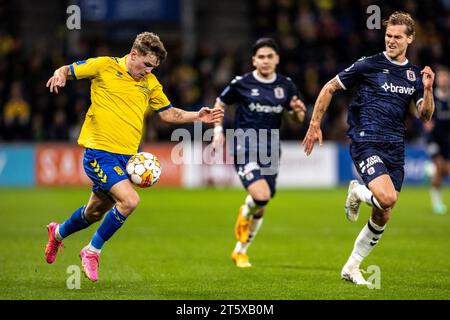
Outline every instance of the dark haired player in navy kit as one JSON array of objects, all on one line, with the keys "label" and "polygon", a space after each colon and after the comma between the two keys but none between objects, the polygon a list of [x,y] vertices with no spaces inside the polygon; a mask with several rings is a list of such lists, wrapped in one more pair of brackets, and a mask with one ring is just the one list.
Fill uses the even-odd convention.
[{"label": "dark haired player in navy kit", "polygon": [[413,42],[415,34],[415,22],[408,13],[395,12],[384,22],[386,51],[366,58],[362,58],[340,73],[323,87],[316,101],[308,131],[303,142],[306,154],[310,155],[317,140],[322,144],[321,120],[329,105],[334,92],[340,89],[346,89],[354,85],[359,85],[358,97],[349,105],[348,120],[349,129],[347,133],[351,140],[350,153],[354,164],[364,183],[360,185],[357,180],[350,181],[345,207],[346,217],[351,221],[357,221],[360,203],[364,202],[373,207],[371,217],[356,239],[351,255],[341,272],[341,277],[356,284],[369,284],[363,277],[359,268],[362,261],[372,250],[379,240],[390,217],[392,209],[397,201],[404,177],[404,145],[405,127],[404,120],[412,100],[416,105],[419,117],[423,121],[430,121],[434,110],[433,89],[434,73],[427,65],[422,71],[406,59],[407,46]]},{"label": "dark haired player in navy kit", "polygon": [[442,200],[440,192],[443,179],[450,174],[450,73],[447,68],[441,67],[436,72],[435,105],[435,110],[432,121],[426,124],[425,128],[428,132],[428,152],[433,162],[435,170],[431,178],[431,188],[430,192],[432,208],[433,212],[437,214],[446,214],[447,208]]},{"label": "dark haired player in navy kit", "polygon": [[[262,223],[264,210],[270,199],[274,196],[278,167],[278,161],[270,163],[261,158],[260,151],[273,159],[278,159],[280,154],[278,129],[280,128],[283,111],[287,111],[298,123],[303,123],[306,107],[298,97],[297,89],[290,78],[276,72],[276,68],[279,62],[279,47],[272,38],[261,38],[253,46],[253,54],[252,61],[255,68],[253,72],[235,78],[224,90],[216,102],[215,108],[223,108],[227,105],[238,104],[235,117],[234,152],[234,164],[243,185],[247,190],[249,194],[240,208],[235,228],[237,243],[231,257],[237,267],[245,268],[251,266],[247,253],[248,247],[256,235]],[[213,145],[214,149],[223,147],[224,137],[221,122],[215,123]],[[267,133],[266,139],[261,138]]]}]

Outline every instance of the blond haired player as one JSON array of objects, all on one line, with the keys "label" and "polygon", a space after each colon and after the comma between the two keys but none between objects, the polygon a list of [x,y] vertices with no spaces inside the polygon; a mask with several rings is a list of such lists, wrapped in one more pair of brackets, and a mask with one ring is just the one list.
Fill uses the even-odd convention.
[{"label": "blond haired player", "polygon": [[86,205],[80,207],[65,221],[61,224],[53,222],[47,226],[49,238],[45,251],[45,258],[48,263],[53,263],[64,238],[104,218],[89,244],[80,251],[83,271],[90,280],[97,281],[100,252],[105,242],[113,236],[139,204],[139,196],[128,179],[125,168],[128,159],[137,152],[143,133],[144,117],[148,109],[155,110],[165,122],[184,123],[196,121],[211,123],[221,118],[224,111],[202,108],[197,112],[187,112],[173,107],[163,91],[162,86],[152,72],[166,57],[167,53],[159,37],[153,33],[145,32],[137,36],[129,53],[121,58],[109,57],[98,57],[76,62],[57,69],[47,83],[50,91],[57,93],[66,83],[66,79],[89,79],[91,83],[91,105],[88,111],[77,143],[85,148],[83,162],[86,173],[93,182],[92,192]]},{"label": "blond haired player", "polygon": [[358,97],[349,105],[348,116],[349,129],[347,134],[351,140],[350,153],[354,164],[363,181],[362,185],[356,180],[350,181],[345,207],[345,212],[348,220],[354,221],[358,220],[360,203],[364,202],[372,206],[372,213],[368,222],[363,228],[355,241],[353,250],[341,273],[342,278],[359,285],[368,285],[360,270],[360,264],[370,253],[380,240],[400,193],[404,177],[405,117],[411,102],[415,103],[420,119],[425,122],[430,120],[434,111],[433,88],[434,74],[430,67],[426,66],[422,70],[410,63],[406,57],[407,48],[413,42],[415,34],[415,23],[409,14],[402,12],[393,12],[385,22],[385,51],[369,57],[363,57],[341,72],[323,87],[316,101],[308,131],[303,142],[307,156],[311,153],[317,140],[322,144],[321,120],[329,105],[335,91],[348,88],[354,85],[358,87]]}]

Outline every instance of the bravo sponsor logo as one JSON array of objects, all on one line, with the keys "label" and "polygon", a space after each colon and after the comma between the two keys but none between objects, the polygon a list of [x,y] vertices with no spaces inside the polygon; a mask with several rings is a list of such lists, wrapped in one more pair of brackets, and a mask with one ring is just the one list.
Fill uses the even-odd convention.
[{"label": "bravo sponsor logo", "polygon": [[280,113],[283,111],[283,107],[280,105],[275,106],[267,105],[261,105],[260,103],[256,103],[256,104],[252,102],[249,106],[249,109],[252,111],[268,113]]},{"label": "bravo sponsor logo", "polygon": [[402,94],[413,95],[415,91],[416,91],[414,87],[408,87],[400,86],[396,86],[391,83],[389,83],[389,84],[385,82],[384,85],[381,86],[385,91],[386,92],[390,91],[392,93],[398,93]]}]

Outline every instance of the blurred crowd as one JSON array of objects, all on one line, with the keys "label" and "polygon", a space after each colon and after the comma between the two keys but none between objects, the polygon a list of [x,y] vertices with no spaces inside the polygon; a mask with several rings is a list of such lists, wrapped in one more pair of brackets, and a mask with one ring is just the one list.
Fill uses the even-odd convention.
[{"label": "blurred crowd", "polygon": [[[377,1],[316,0],[306,1],[282,0],[249,1],[249,18],[252,28],[252,40],[264,36],[274,37],[281,46],[281,60],[279,71],[291,77],[296,84],[309,110],[308,121],[315,100],[321,88],[328,80],[362,56],[372,55],[384,50],[384,30],[370,30],[366,27],[367,7]],[[80,41],[75,50],[64,48],[55,49],[44,41],[38,41],[30,48],[24,49],[20,38],[2,26],[0,33],[0,141],[42,142],[47,141],[76,141],[89,103],[89,81],[72,81],[57,95],[51,95],[45,85],[48,79],[57,67],[88,57],[117,54],[112,44]],[[173,105],[188,110],[197,110],[202,106],[213,106],[215,99],[235,76],[252,70],[250,46],[241,47],[232,39],[222,41],[220,46],[213,45],[206,39],[201,39],[193,57],[189,60],[181,56],[181,44],[168,46],[168,59],[155,71]],[[446,54],[450,51],[450,0],[434,0],[430,1],[390,1],[381,5],[383,18],[399,8],[408,12],[416,19],[417,33],[415,41],[408,51],[407,57],[418,66],[450,65],[450,60]],[[338,93],[331,105],[323,124],[325,140],[345,141],[347,106],[353,94]],[[147,116],[144,142],[168,141],[175,126],[161,122],[155,113]],[[300,127],[286,118],[282,128],[282,138],[287,139],[302,139],[307,129],[307,123]],[[413,109],[406,120],[409,142],[415,142],[422,137],[422,124],[415,118]],[[225,127],[232,127],[233,114],[232,109],[226,113]]]}]

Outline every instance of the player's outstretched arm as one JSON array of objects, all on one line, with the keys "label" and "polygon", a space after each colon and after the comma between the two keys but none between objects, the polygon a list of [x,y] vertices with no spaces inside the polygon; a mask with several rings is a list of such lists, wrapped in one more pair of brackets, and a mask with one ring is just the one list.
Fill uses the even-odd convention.
[{"label": "player's outstretched arm", "polygon": [[223,118],[225,106],[219,99],[217,99],[214,106],[214,109],[218,109],[222,110],[222,116],[218,120],[214,122],[214,134],[212,144],[213,150],[218,150],[223,147],[223,144],[225,140],[222,123],[223,122]]},{"label": "player's outstretched arm", "polygon": [[318,97],[315,103],[313,112],[309,127],[307,132],[303,141],[304,149],[306,155],[310,155],[314,147],[315,142],[318,140],[320,145],[322,145],[322,132],[320,126],[323,116],[328,108],[332,98],[334,92],[342,88],[338,81],[336,77],[331,80],[324,86],[320,92]]},{"label": "player's outstretched arm", "polygon": [[302,100],[300,100],[297,96],[293,96],[290,102],[290,106],[292,110],[289,113],[294,121],[300,124],[302,124],[304,120],[305,116],[307,110],[305,105]]},{"label": "player's outstretched arm", "polygon": [[419,104],[418,109],[418,113],[421,120],[425,122],[431,120],[435,107],[433,93],[433,86],[435,75],[431,68],[429,66],[425,66],[425,68],[421,71],[422,77],[422,81],[424,89],[424,94],[422,103]]},{"label": "player's outstretched arm", "polygon": [[205,123],[213,123],[220,120],[223,116],[223,110],[219,109],[212,109],[205,107],[201,108],[198,112],[188,112],[175,107],[171,107],[159,113],[160,116],[164,121],[177,124],[188,123],[196,121],[201,121]]},{"label": "player's outstretched arm", "polygon": [[46,85],[50,90],[50,92],[53,92],[58,93],[58,89],[64,87],[67,80],[69,76],[72,76],[70,69],[68,65],[64,65],[55,71],[53,75],[48,81]]}]

